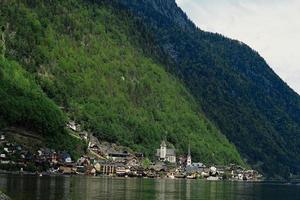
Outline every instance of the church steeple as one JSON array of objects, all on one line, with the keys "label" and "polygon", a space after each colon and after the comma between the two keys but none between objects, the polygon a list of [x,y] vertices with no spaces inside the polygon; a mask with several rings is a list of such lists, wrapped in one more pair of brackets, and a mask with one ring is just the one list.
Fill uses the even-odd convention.
[{"label": "church steeple", "polygon": [[187,166],[190,166],[192,163],[191,155],[190,146],[190,142],[188,148],[187,162]]},{"label": "church steeple", "polygon": [[165,160],[166,158],[167,145],[166,144],[164,140],[163,140],[160,146],[160,158],[161,160]]}]

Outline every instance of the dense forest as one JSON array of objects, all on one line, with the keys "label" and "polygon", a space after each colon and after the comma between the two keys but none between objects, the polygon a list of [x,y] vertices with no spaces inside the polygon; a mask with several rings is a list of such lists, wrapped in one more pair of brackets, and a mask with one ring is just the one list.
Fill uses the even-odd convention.
[{"label": "dense forest", "polygon": [[153,40],[153,35],[147,32],[146,27],[129,12],[120,10],[120,8],[107,2],[96,2],[80,0],[24,1],[12,0],[2,2],[0,7],[1,19],[5,41],[4,56],[1,60],[0,111],[0,127],[19,126],[35,131],[44,136],[54,146],[71,149],[72,145],[64,127],[68,120],[74,120],[101,140],[115,143],[129,147],[134,150],[144,152],[149,158],[153,156],[162,139],[167,139],[169,146],[174,145],[178,154],[186,154],[188,143],[191,142],[191,148],[194,160],[207,163],[224,164],[235,163],[245,165],[234,145],[230,143],[217,127],[205,117],[201,107],[179,79],[168,72],[170,60]]},{"label": "dense forest", "polygon": [[246,45],[239,41],[232,40],[218,34],[209,33],[201,30],[194,25],[176,4],[174,0],[142,0],[138,1],[126,0],[115,0],[114,4],[122,9],[129,10],[137,17],[147,25],[147,31],[154,35],[154,39],[168,56],[173,64],[168,71],[178,77],[190,91],[197,103],[201,105],[207,117],[216,124],[219,129],[235,144],[242,155],[249,164],[271,176],[279,175],[287,177],[292,173],[296,174],[300,172],[300,97],[285,83],[276,75],[259,54]]},{"label": "dense forest", "polygon": [[169,146],[174,146],[179,154],[185,154],[190,141],[194,161],[219,164],[237,163],[243,165],[249,164],[269,176],[278,176],[288,177],[292,174],[300,174],[300,97],[277,76],[260,55],[242,42],[229,39],[221,35],[206,32],[196,27],[176,4],[175,0],[31,0],[1,1],[0,12],[1,39],[0,45],[0,128],[16,126],[34,131],[43,136],[50,145],[58,148],[71,150],[75,156],[81,144],[68,136],[65,124],[70,120],[74,120],[103,141],[113,142],[145,153],[149,158],[153,156],[162,139],[166,139]]}]

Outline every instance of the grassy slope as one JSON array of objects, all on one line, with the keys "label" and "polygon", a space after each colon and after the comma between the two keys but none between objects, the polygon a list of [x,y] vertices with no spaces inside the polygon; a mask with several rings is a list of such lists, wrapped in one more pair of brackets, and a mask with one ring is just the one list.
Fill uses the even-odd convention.
[{"label": "grassy slope", "polygon": [[[49,97],[53,99],[57,104],[65,107],[70,117],[82,123],[84,127],[91,130],[101,139],[126,145],[136,150],[144,151],[148,155],[153,156],[154,150],[159,146],[160,140],[166,137],[168,141],[176,146],[180,153],[186,152],[188,142],[191,141],[192,152],[195,159],[211,163],[242,163],[238,153],[233,145],[201,114],[197,112],[198,108],[190,95],[180,83],[166,72],[161,64],[145,55],[142,45],[136,41],[148,35],[136,31],[136,25],[130,16],[105,5],[95,5],[81,1],[70,0],[66,1],[53,1],[49,3],[41,1],[24,3],[13,1],[6,2],[4,6],[0,8],[5,17],[4,21],[9,22],[10,26],[7,36],[7,42],[8,50],[5,57],[17,60],[30,72],[36,77],[37,81]],[[153,48],[150,43],[149,48]],[[144,44],[148,42],[144,40]]]}]

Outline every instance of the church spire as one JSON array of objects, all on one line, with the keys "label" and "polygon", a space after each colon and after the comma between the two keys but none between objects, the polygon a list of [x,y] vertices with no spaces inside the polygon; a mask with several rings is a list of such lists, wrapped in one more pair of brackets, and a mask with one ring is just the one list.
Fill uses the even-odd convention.
[{"label": "church spire", "polygon": [[189,166],[192,164],[191,154],[190,147],[190,141],[189,143],[188,150],[187,161],[186,165]]}]

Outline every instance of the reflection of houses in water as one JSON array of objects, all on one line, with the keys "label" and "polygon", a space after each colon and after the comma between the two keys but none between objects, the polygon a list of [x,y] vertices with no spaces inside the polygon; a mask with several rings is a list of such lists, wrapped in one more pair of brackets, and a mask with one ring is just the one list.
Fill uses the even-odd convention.
[{"label": "reflection of houses in water", "polygon": [[[183,188],[181,187],[185,187],[185,182],[177,181],[172,180],[174,179],[158,179],[154,181],[155,185],[156,196],[152,199],[156,199],[163,200],[174,199],[175,196],[176,198],[177,199],[181,199],[182,195]],[[185,199],[184,197],[183,199]],[[184,193],[183,194],[184,196]]]},{"label": "reflection of houses in water", "polygon": [[187,180],[186,185],[185,183],[186,189],[186,199],[191,199],[191,180]]},{"label": "reflection of houses in water", "polygon": [[156,199],[163,200],[167,199],[166,198],[165,193],[166,195],[166,179],[162,179],[155,181],[155,190],[158,191],[157,194]]}]

